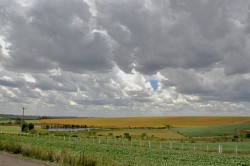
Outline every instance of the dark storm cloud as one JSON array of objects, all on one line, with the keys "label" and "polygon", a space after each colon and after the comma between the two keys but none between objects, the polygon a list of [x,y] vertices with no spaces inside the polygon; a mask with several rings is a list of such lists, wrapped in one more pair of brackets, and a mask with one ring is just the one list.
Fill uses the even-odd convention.
[{"label": "dark storm cloud", "polygon": [[184,94],[191,95],[195,95],[199,96],[199,101],[220,101],[224,102],[227,101],[232,102],[245,101],[249,101],[250,91],[248,90],[250,81],[249,77],[243,75],[231,76],[229,77],[225,75],[222,69],[215,69],[211,71],[202,73],[198,73],[194,70],[187,70],[179,69],[177,70],[168,70],[166,74],[169,80],[163,82],[164,88],[171,87],[176,87],[177,92]]},{"label": "dark storm cloud", "polygon": [[[236,23],[238,15],[242,17],[247,16],[247,1],[243,1],[237,6],[238,2],[225,0],[217,1],[196,1],[198,0],[186,1],[180,0],[174,1],[159,1],[155,2],[151,1],[97,1],[97,16],[99,24],[102,26],[117,44],[114,50],[115,56],[115,60],[119,67],[127,72],[133,68],[134,62],[137,70],[143,73],[150,74],[154,73],[162,69],[169,68],[182,68],[193,69],[208,68],[209,71],[215,64],[222,64],[227,74],[245,73],[250,71],[246,64],[249,62],[249,56],[246,56],[249,45],[246,37],[244,33],[244,28],[238,27]],[[232,42],[239,42],[239,48],[233,51],[230,49]],[[242,19],[242,24],[247,24],[247,20]],[[241,67],[239,66],[242,62],[246,62]]]}]

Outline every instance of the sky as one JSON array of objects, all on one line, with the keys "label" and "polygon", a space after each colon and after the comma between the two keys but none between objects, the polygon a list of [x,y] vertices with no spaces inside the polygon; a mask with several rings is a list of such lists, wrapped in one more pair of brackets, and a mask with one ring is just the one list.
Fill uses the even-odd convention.
[{"label": "sky", "polygon": [[9,0],[0,0],[0,114],[22,114],[22,107],[26,107],[25,114],[33,115],[52,116],[112,117],[131,116],[250,116],[250,2],[245,0],[139,0]]}]

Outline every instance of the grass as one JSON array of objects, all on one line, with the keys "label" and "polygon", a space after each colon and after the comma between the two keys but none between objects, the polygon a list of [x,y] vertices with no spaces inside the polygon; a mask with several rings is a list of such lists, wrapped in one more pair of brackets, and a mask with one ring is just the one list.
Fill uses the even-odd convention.
[{"label": "grass", "polygon": [[217,136],[234,135],[237,131],[238,130],[249,130],[250,128],[250,122],[246,122],[244,123],[238,124],[234,124],[215,126],[211,126],[193,127],[187,127],[173,128],[172,130],[176,131],[184,135],[184,136],[195,137],[202,137]]},{"label": "grass", "polygon": [[[63,151],[67,151],[66,156],[78,156],[82,151],[91,158],[96,160],[96,165],[104,165],[123,166],[127,165],[134,166],[138,165],[142,166],[155,165],[160,166],[173,165],[195,165],[199,166],[204,165],[212,165],[217,166],[226,165],[230,166],[239,165],[250,165],[250,155],[241,155],[242,148],[245,148],[247,154],[249,154],[250,144],[249,142],[221,143],[225,151],[222,155],[217,153],[218,145],[217,143],[199,144],[184,143],[184,150],[181,150],[182,143],[174,142],[172,151],[169,148],[169,142],[162,142],[162,148],[159,147],[159,142],[152,142],[152,148],[145,147],[131,146],[128,144],[125,146],[110,144],[98,144],[98,142],[93,143],[89,140],[87,144],[83,139],[80,143],[79,139],[67,139],[65,141],[56,137],[44,137],[46,136],[35,137],[31,136],[29,137],[13,135],[0,135],[0,141],[4,144],[13,144],[26,146],[40,152],[46,157],[47,152],[51,152],[48,159],[53,161],[53,157],[57,153],[62,154]],[[206,149],[207,144],[209,147],[209,152],[199,151],[202,149]],[[19,147],[14,145],[15,152],[19,152],[21,151]],[[237,145],[239,152],[236,156],[234,150],[234,149]],[[193,150],[194,144],[196,147],[196,151]],[[228,150],[230,150],[228,154],[224,154]]]},{"label": "grass", "polygon": [[41,123],[50,124],[64,124],[79,125],[83,125],[99,127],[108,127],[123,128],[148,127],[155,127],[153,128],[161,127],[165,127],[169,125],[173,127],[180,127],[201,126],[214,126],[230,124],[240,124],[246,122],[250,122],[250,117],[128,117],[124,118],[84,118],[62,119],[47,119],[41,120]]},{"label": "grass", "polygon": [[[15,120],[10,120],[2,119],[1,121],[0,119],[0,123],[7,123],[11,122],[13,125],[15,122]],[[40,122],[40,120],[25,120],[25,122],[30,123],[36,124]]]},{"label": "grass", "polygon": [[145,139],[151,138],[152,139],[157,139],[172,140],[183,139],[184,137],[176,132],[174,132],[170,130],[166,129],[119,129],[121,130],[101,131],[97,132],[96,135],[101,135],[108,136],[112,133],[113,136],[123,136],[125,132],[126,133],[129,133],[132,137],[136,137],[140,139],[143,133],[145,133]]},{"label": "grass", "polygon": [[52,150],[48,150],[45,148],[40,147],[28,146],[24,144],[17,143],[1,142],[0,143],[0,150],[4,150],[10,153],[17,154],[22,154],[22,155],[36,159],[53,162],[56,162],[64,165],[81,166],[95,166],[96,164],[96,160],[91,158],[84,153],[85,152],[80,152],[79,154],[75,155],[65,150],[64,151]]},{"label": "grass", "polygon": [[21,130],[19,126],[0,126],[0,131],[7,132],[20,132],[20,130]]}]

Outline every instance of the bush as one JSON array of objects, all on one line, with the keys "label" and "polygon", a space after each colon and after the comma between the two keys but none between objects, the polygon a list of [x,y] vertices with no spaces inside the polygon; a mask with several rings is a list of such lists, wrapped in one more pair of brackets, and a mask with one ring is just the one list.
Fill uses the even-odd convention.
[{"label": "bush", "polygon": [[29,131],[33,129],[34,129],[34,124],[33,123],[29,123],[28,127],[29,129]]},{"label": "bush", "polygon": [[17,119],[16,117],[15,123],[17,124],[21,124],[22,122],[22,120],[19,116]]},{"label": "bush", "polygon": [[21,130],[24,132],[28,132],[29,130],[29,125],[27,123],[23,123],[21,127]]}]

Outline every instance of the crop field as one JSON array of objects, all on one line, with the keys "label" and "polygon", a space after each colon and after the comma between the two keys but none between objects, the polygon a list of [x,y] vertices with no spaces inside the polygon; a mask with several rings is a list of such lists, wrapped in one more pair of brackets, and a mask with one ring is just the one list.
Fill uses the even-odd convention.
[{"label": "crop field", "polygon": [[232,124],[216,126],[210,126],[192,127],[185,127],[173,128],[173,130],[183,134],[184,136],[193,137],[202,137],[217,136],[221,136],[230,135],[234,134],[238,130],[250,130],[250,122],[243,122],[245,123],[236,124]]},{"label": "crop field", "polygon": [[145,134],[145,137],[149,138],[149,137],[165,139],[170,139],[174,140],[177,139],[177,140],[185,138],[183,136],[176,132],[172,132],[174,131],[163,129],[165,130],[159,129],[119,129],[121,130],[104,131],[99,131],[95,134],[97,135],[101,135],[108,136],[110,134],[114,135],[112,136],[117,136],[124,135],[124,133],[128,133],[133,136],[141,137],[142,134]]},{"label": "crop field", "polygon": [[[140,142],[132,142],[127,141],[122,146],[122,141],[112,140],[109,142],[102,140],[99,143],[98,139],[92,140],[92,138],[70,138],[50,136],[46,136],[30,135],[26,136],[10,135],[0,134],[0,140],[1,144],[8,143],[25,145],[27,147],[36,147],[36,149],[44,148],[48,151],[54,150],[55,151],[68,151],[72,154],[78,154],[82,151],[87,154],[93,156],[97,161],[97,165],[106,165],[125,166],[129,165],[133,166],[137,165],[144,166],[148,166],[155,165],[159,166],[198,165],[220,166],[225,165],[229,166],[242,165],[250,165],[250,142],[238,142],[230,143],[226,142],[221,144],[223,147],[223,153],[217,153],[218,143],[200,144],[190,144],[192,143],[185,144],[178,142],[162,142],[161,146],[159,146],[159,142],[151,142],[149,149],[148,142],[143,142],[141,147],[137,144]],[[237,146],[238,151],[234,150]]]},{"label": "crop field", "polygon": [[0,126],[0,131],[5,132],[20,132],[20,127],[16,126]]},{"label": "crop field", "polygon": [[62,119],[47,119],[41,120],[41,123],[50,124],[62,124],[79,125],[83,125],[99,127],[109,127],[122,128],[147,127],[164,127],[168,125],[172,126],[173,127],[182,127],[203,126],[216,126],[220,125],[239,124],[247,122],[250,122],[250,117],[129,117],[125,118],[84,118]]},{"label": "crop field", "polygon": [[[0,120],[0,123],[7,123],[11,122],[13,125],[15,122],[15,120]],[[40,122],[39,120],[25,120],[25,122],[30,123],[36,124]]]}]

